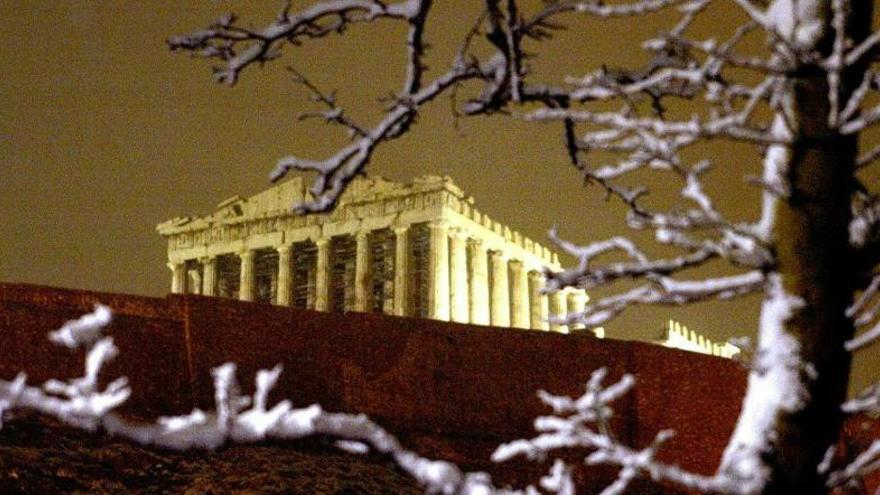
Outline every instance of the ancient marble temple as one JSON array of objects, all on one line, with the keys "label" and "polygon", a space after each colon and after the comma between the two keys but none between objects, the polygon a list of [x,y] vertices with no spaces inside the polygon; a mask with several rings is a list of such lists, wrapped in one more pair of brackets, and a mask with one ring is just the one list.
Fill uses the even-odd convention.
[{"label": "ancient marble temple", "polygon": [[561,269],[556,253],[480,212],[469,197],[447,177],[425,176],[405,185],[376,177],[357,178],[331,214],[301,216],[290,213],[290,206],[305,199],[308,193],[302,178],[294,178],[248,198],[236,196],[221,202],[214,213],[206,216],[176,218],[156,226],[159,233],[167,239],[172,292],[208,295],[325,311],[351,311],[374,312],[476,324],[567,331],[566,327],[548,323],[548,315],[582,310],[588,299],[584,292],[570,289],[542,295],[542,268]]}]

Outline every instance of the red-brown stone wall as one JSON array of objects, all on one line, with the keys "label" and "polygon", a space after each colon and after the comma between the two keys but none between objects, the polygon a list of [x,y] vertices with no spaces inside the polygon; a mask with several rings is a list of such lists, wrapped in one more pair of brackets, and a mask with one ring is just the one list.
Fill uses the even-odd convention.
[{"label": "red-brown stone wall", "polygon": [[[482,327],[380,315],[355,313],[339,315],[187,296],[192,335],[195,375],[206,376],[211,368],[229,360],[238,363],[243,381],[257,370],[281,362],[286,369],[276,394],[291,398],[298,404],[320,403],[328,410],[362,411],[388,424],[421,431],[505,439],[531,430],[531,419],[547,412],[535,395],[540,387],[556,393],[580,394],[591,370],[608,365],[613,380],[624,374],[629,358],[629,343],[594,338]],[[212,401],[211,389],[199,391],[200,404]],[[626,410],[631,399],[624,399],[621,408]]]},{"label": "red-brown stone wall", "polygon": [[169,298],[157,298],[124,294],[108,293],[26,284],[0,283],[0,300],[33,304],[43,308],[71,308],[80,311],[91,311],[96,303],[101,303],[112,307],[114,314],[125,314],[134,315],[146,318],[156,318],[172,320],[182,320],[183,316],[179,305],[180,301]]},{"label": "red-brown stone wall", "polygon": [[675,429],[675,436],[666,443],[660,452],[660,458],[704,474],[712,474],[719,463],[723,450],[736,422],[745,390],[747,374],[742,366],[730,360],[642,343],[630,342],[633,361],[629,369],[639,378],[633,391],[636,403],[634,445],[645,446],[650,444],[659,430]]},{"label": "red-brown stone wall", "polygon": [[50,378],[78,377],[84,374],[84,354],[82,350],[72,350],[49,343],[47,336],[49,332],[93,309],[95,303],[100,302],[114,309],[114,318],[106,333],[112,335],[121,355],[109,364],[103,377],[127,376],[132,386],[132,396],[123,408],[124,412],[147,417],[188,412],[192,404],[191,376],[182,313],[170,300],[23,285],[0,284],[0,378],[11,379],[21,370],[27,374],[29,383],[41,383]]},{"label": "red-brown stone wall", "polygon": [[[210,369],[229,360],[237,363],[244,392],[251,393],[255,371],[282,363],[286,369],[271,399],[290,398],[297,407],[319,402],[327,411],[364,412],[399,436],[404,443],[422,454],[448,459],[472,469],[489,469],[497,481],[521,484],[535,481],[544,468],[518,462],[493,467],[487,458],[498,442],[533,436],[532,419],[550,411],[538,401],[536,390],[579,397],[592,370],[608,367],[607,385],[629,372],[636,376],[636,388],[615,405],[614,429],[621,440],[639,449],[650,444],[657,432],[670,427],[678,432],[662,451],[662,458],[708,475],[717,467],[725,442],[734,426],[745,384],[745,370],[732,361],[634,342],[486,327],[364,313],[340,315],[189,295],[171,295],[164,299],[0,283],[0,378],[9,379],[22,369],[34,384],[51,377],[81,376],[83,355],[48,344],[45,333],[90,310],[97,301],[112,307],[116,316],[110,330],[122,354],[107,370],[106,377],[129,375],[134,394],[126,410],[152,416],[185,412],[194,406],[213,408],[213,394]],[[608,469],[578,474],[586,487],[599,487],[613,472]],[[640,493],[655,491],[646,485]]]}]

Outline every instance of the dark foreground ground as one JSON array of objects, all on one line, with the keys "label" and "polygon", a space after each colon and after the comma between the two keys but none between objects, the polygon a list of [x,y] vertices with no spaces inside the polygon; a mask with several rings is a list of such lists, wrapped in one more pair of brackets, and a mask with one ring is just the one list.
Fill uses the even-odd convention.
[{"label": "dark foreground ground", "polygon": [[286,444],[239,445],[222,448],[215,452],[180,452],[142,448],[126,441],[67,427],[54,420],[34,415],[20,415],[4,424],[0,434],[0,494],[38,494],[71,493],[94,494],[154,494],[167,493],[202,494],[332,494],[336,495],[407,494],[423,494],[423,489],[385,457],[347,454],[320,440],[309,440]]}]

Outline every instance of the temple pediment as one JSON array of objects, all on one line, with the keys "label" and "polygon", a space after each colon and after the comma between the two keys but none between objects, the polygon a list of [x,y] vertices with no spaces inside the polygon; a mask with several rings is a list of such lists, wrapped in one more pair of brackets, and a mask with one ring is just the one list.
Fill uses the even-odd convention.
[{"label": "temple pediment", "polygon": [[217,206],[217,210],[213,215],[214,217],[225,218],[232,218],[244,215],[244,208],[247,201],[238,195],[236,195],[221,202]]}]

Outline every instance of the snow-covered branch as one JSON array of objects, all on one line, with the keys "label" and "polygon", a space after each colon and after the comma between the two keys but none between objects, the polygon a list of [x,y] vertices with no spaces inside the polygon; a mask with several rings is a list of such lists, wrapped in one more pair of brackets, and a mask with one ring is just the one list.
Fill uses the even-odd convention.
[{"label": "snow-covered branch", "polygon": [[[577,247],[566,241],[559,240],[554,231],[550,231],[550,238],[566,252],[577,257],[579,261],[578,267],[556,272],[547,271],[545,291],[549,292],[570,286],[576,286],[589,289],[624,278],[641,278],[650,275],[668,275],[689,268],[701,265],[716,257],[718,253],[709,248],[700,250],[672,259],[650,260],[634,246],[630,240],[623,238],[616,238],[594,243],[584,247]],[[625,250],[633,260],[632,262],[609,263],[592,269],[590,263],[596,256],[612,250]]]},{"label": "snow-covered branch", "polygon": [[844,403],[841,407],[844,412],[848,414],[867,414],[871,416],[880,417],[880,383],[876,383],[863,391],[855,398],[851,399]]},{"label": "snow-covered branch", "polygon": [[832,488],[843,485],[849,482],[861,479],[866,475],[880,468],[880,440],[875,440],[866,450],[857,455],[852,462],[842,469],[831,473],[828,478],[827,487]]},{"label": "snow-covered branch", "polygon": [[855,327],[863,331],[846,343],[846,347],[850,352],[865,347],[880,339],[880,299],[880,273],[876,272],[880,257],[880,208],[880,200],[877,196],[864,197],[855,203],[854,214],[849,226],[849,241],[854,251],[854,261],[860,270],[871,274],[861,293],[846,311],[846,316],[852,319]]},{"label": "snow-covered branch", "polygon": [[68,322],[59,329],[50,333],[48,338],[55,343],[72,349],[87,348],[84,376],[66,381],[50,379],[40,388],[26,386],[26,375],[21,374],[11,382],[0,381],[0,413],[20,408],[31,409],[54,416],[70,425],[90,429],[96,428],[104,414],[126,401],[131,392],[125,377],[113,380],[101,391],[98,382],[98,375],[104,365],[115,357],[118,352],[111,337],[101,337],[101,329],[111,321],[111,311],[105,306],[97,305],[94,312]]},{"label": "snow-covered branch", "polygon": [[319,118],[329,123],[337,124],[347,129],[350,137],[365,137],[368,133],[363,127],[355,122],[345,114],[344,110],[336,105],[336,99],[334,94],[328,94],[322,91],[302,74],[292,68],[287,68],[294,76],[294,82],[300,84],[306,88],[311,92],[313,100],[322,104],[328,108],[323,111],[302,112],[299,116],[299,120],[305,120],[311,118]]},{"label": "snow-covered branch", "polygon": [[[878,308],[868,308],[872,299],[880,293],[880,274],[876,274],[868,285],[851,306],[846,309],[846,316],[849,318],[854,318],[857,324],[865,324],[872,320]],[[867,311],[867,313],[862,312]]]},{"label": "snow-covered branch", "polygon": [[310,171],[318,174],[311,189],[313,198],[293,207],[300,212],[323,212],[332,208],[347,185],[370,160],[376,147],[382,142],[404,134],[416,117],[420,106],[432,100],[449,88],[467,79],[485,75],[476,63],[458,60],[451,69],[427,84],[422,83],[426,65],[423,61],[426,45],[423,37],[431,0],[409,0],[391,4],[374,0],[335,0],[330,2],[319,2],[295,14],[291,14],[289,3],[275,21],[261,29],[242,28],[234,15],[227,15],[204,30],[189,35],[173,37],[168,42],[172,50],[184,50],[200,56],[222,60],[225,65],[215,70],[218,81],[234,85],[242,71],[251,65],[278,58],[283,44],[298,45],[306,38],[319,38],[334,32],[342,32],[348,24],[370,22],[379,19],[403,20],[408,23],[406,75],[402,90],[380,121],[371,128],[353,123],[336,104],[334,98],[321,92],[302,75],[297,73],[295,81],[306,86],[319,102],[328,107],[324,112],[301,114],[306,117],[317,116],[345,127],[356,140],[323,160],[311,160],[293,156],[282,158],[269,176],[273,181],[281,179],[290,170]]},{"label": "snow-covered branch", "polygon": [[625,292],[602,298],[588,304],[582,313],[571,313],[565,317],[564,324],[581,323],[589,327],[601,326],[627,309],[640,305],[662,305],[673,306],[714,299],[725,300],[759,291],[763,288],[764,274],[757,270],[739,275],[695,280],[680,281],[663,276],[645,276],[649,282]]},{"label": "snow-covered branch", "polygon": [[86,314],[76,320],[71,320],[66,323],[59,329],[49,334],[49,340],[54,343],[72,349],[92,346],[102,338],[102,329],[109,324],[112,318],[111,310],[107,306],[97,305],[94,312]]},{"label": "snow-covered branch", "polygon": [[845,24],[847,13],[847,6],[845,0],[831,0],[831,6],[833,13],[831,25],[834,31],[834,41],[831,55],[827,58],[827,74],[829,110],[828,115],[828,125],[833,128],[838,125],[840,118],[840,96],[841,74],[844,67],[844,52],[846,40]]},{"label": "snow-covered branch", "polygon": [[422,2],[408,0],[390,4],[376,0],[335,0],[328,2],[319,2],[296,14],[290,13],[288,4],[275,21],[261,29],[246,28],[237,24],[237,18],[232,14],[225,15],[205,30],[198,31],[187,35],[170,37],[168,44],[172,50],[186,50],[197,56],[221,60],[225,66],[215,69],[215,78],[220,82],[233,85],[239,78],[241,72],[254,63],[269,61],[278,57],[283,43],[295,44],[309,38],[318,38],[344,29],[347,24],[372,21],[379,18],[401,19],[411,22],[422,14]]},{"label": "snow-covered branch", "polygon": [[769,133],[766,129],[750,127],[743,123],[739,115],[707,120],[696,117],[685,121],[668,121],[657,118],[632,118],[617,112],[595,112],[584,110],[573,110],[548,108],[532,111],[525,119],[532,121],[551,121],[568,120],[609,127],[615,129],[634,132],[641,131],[656,139],[672,137],[694,139],[726,138],[747,143],[763,145],[784,144],[790,142],[783,136],[779,136]]},{"label": "snow-covered branch", "polygon": [[[846,342],[845,347],[848,351],[856,351],[871,344],[880,339],[880,322],[877,322],[875,325],[853,338]],[[871,316],[875,316],[878,308],[874,307],[871,312]]]},{"label": "snow-covered branch", "polygon": [[420,106],[432,100],[448,88],[463,80],[481,75],[478,68],[471,66],[459,66],[436,79],[417,92],[397,101],[380,122],[359,139],[337,151],[333,156],[321,161],[308,160],[293,156],[281,158],[269,177],[274,181],[280,180],[291,170],[311,171],[319,174],[310,190],[314,199],[293,206],[298,212],[320,212],[327,211],[333,207],[347,185],[363,168],[369,161],[379,143],[392,139],[398,135],[401,129],[407,126],[414,120]]},{"label": "snow-covered branch", "polygon": [[880,196],[864,195],[860,197],[858,195],[853,206],[853,216],[849,225],[849,242],[859,258],[859,269],[871,271],[880,261]]},{"label": "snow-covered branch", "polygon": [[[632,375],[625,375],[617,382],[605,388],[602,383],[607,376],[607,368],[602,368],[593,372],[587,384],[585,394],[576,399],[552,395],[543,391],[538,392],[540,399],[553,409],[553,415],[536,418],[535,428],[541,435],[527,440],[518,440],[499,446],[491,458],[498,463],[519,456],[525,456],[531,459],[543,459],[556,450],[564,448],[583,448],[591,451],[584,461],[589,465],[609,465],[619,467],[617,479],[603,491],[603,495],[614,495],[623,493],[635,478],[646,477],[659,482],[669,483],[706,493],[738,493],[729,481],[721,477],[709,477],[688,472],[678,467],[658,462],[655,458],[659,449],[674,433],[668,429],[658,433],[653,443],[642,450],[635,450],[619,443],[611,432],[610,420],[613,414],[609,404],[627,393],[635,383]],[[570,469],[563,461],[556,459],[553,470],[557,476],[555,485],[571,486]]]},{"label": "snow-covered branch", "polygon": [[[876,266],[880,261],[880,203],[853,172],[880,158],[880,148],[870,149],[852,163],[837,163],[859,153],[855,135],[880,123],[880,108],[874,98],[880,82],[870,64],[875,62],[880,34],[871,32],[870,1],[733,0],[748,20],[737,26],[722,26],[712,38],[701,35],[707,20],[715,23],[712,0],[546,1],[529,14],[518,0],[484,0],[484,12],[467,36],[452,66],[429,76],[423,64],[429,1],[333,0],[316,4],[293,16],[287,8],[275,22],[262,29],[245,28],[229,15],[206,30],[170,40],[170,46],[224,62],[217,79],[233,84],[245,67],[277,57],[282,45],[326,36],[354,24],[387,18],[407,23],[406,74],[396,96],[373,126],[353,124],[329,97],[310,87],[327,108],[314,115],[348,128],[354,140],[322,160],[308,160],[293,156],[280,160],[271,177],[276,180],[292,169],[317,173],[310,201],[297,207],[302,212],[330,210],[353,176],[362,172],[379,145],[404,134],[424,106],[468,81],[480,82],[479,95],[465,102],[462,114],[524,115],[526,120],[560,124],[569,160],[585,183],[596,184],[629,207],[628,227],[651,230],[664,249],[677,250],[658,259],[623,236],[581,246],[551,236],[563,250],[578,258],[579,266],[547,275],[547,291],[573,286],[590,288],[633,279],[642,285],[593,301],[582,314],[567,315],[566,321],[598,326],[631,307],[643,304],[674,305],[764,291],[764,304],[744,411],[720,470],[738,483],[730,487],[720,478],[691,478],[670,468],[658,468],[653,458],[666,436],[661,432],[654,444],[639,452],[608,442],[602,429],[579,437],[560,433],[576,426],[570,418],[552,417],[544,422],[546,447],[574,442],[592,442],[598,451],[590,459],[622,466],[618,481],[607,493],[621,491],[637,473],[703,490],[762,491],[776,475],[777,490],[799,492],[828,480],[810,477],[834,434],[816,428],[835,423],[846,380],[833,373],[842,346],[854,350],[879,340]],[[542,73],[529,63],[541,54],[534,44],[546,42],[570,20],[650,15],[659,12],[674,24],[642,45],[648,56],[644,67],[620,68],[598,63],[560,82],[537,80]],[[712,161],[689,155],[703,143],[720,140],[733,141],[763,156],[763,171],[755,182],[763,189],[760,219],[725,218],[703,182]],[[647,206],[646,171],[674,174],[681,203],[666,211]],[[734,266],[738,274],[698,280],[683,280],[684,271],[723,260]],[[572,469],[560,461],[543,481],[544,489],[568,494]],[[217,404],[231,430],[245,411],[230,390]],[[842,479],[877,463],[875,446],[856,463],[834,475]],[[20,381],[9,383],[0,407],[10,407],[29,390]],[[840,290],[866,289],[849,310],[838,305]],[[83,384],[57,385],[53,390],[65,394],[82,394],[92,375],[87,371]],[[444,480],[469,478],[442,467],[431,471]],[[845,226],[849,220],[848,239],[826,238],[826,233]],[[816,277],[805,268],[821,264],[836,276]],[[845,313],[848,319],[831,325],[823,315]],[[853,328],[839,328],[850,322],[861,329],[856,338],[844,343]],[[766,35],[765,49],[755,48],[754,35]],[[598,258],[623,254],[624,259],[600,264]],[[285,429],[281,418],[266,434]],[[361,441],[373,445],[371,433],[362,433]],[[805,480],[790,480],[790,473],[801,473]],[[537,444],[519,443],[524,453]],[[804,447],[803,457],[786,454]],[[198,419],[215,425],[215,415]],[[834,343],[829,352],[816,343]],[[817,373],[826,382],[814,388]],[[96,364],[107,358],[96,350]],[[261,406],[256,417],[272,412]],[[230,371],[217,371],[227,382]]]},{"label": "snow-covered branch", "polygon": [[534,17],[532,23],[544,22],[551,16],[568,12],[580,13],[602,18],[639,16],[655,12],[667,7],[681,2],[681,0],[638,0],[631,2],[624,2],[611,5],[596,1],[577,1],[557,2],[550,5]]}]

